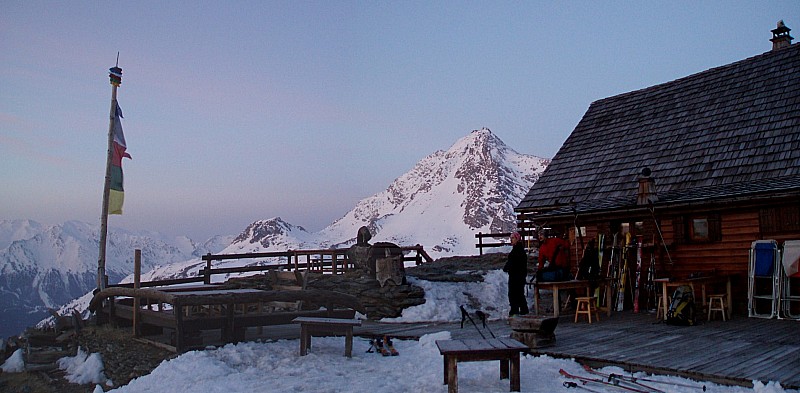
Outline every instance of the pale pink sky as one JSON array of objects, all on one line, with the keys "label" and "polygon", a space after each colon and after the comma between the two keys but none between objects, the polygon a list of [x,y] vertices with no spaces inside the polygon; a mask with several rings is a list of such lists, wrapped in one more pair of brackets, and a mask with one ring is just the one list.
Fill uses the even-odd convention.
[{"label": "pale pink sky", "polygon": [[551,158],[594,100],[668,81],[769,51],[771,32],[780,18],[800,33],[800,9],[796,1],[662,1],[482,2],[230,1],[59,2],[55,1],[0,1],[0,206],[0,219],[27,218],[51,225],[69,219],[99,223],[111,90],[106,73],[119,52],[124,75],[119,97],[128,149],[134,159],[123,162],[126,194],[125,215],[111,217],[112,226],[188,235],[200,241],[214,234],[236,234],[254,220],[278,217],[316,231],[345,214],[359,200],[379,192],[428,154],[447,147],[476,128],[487,127],[518,152]]}]

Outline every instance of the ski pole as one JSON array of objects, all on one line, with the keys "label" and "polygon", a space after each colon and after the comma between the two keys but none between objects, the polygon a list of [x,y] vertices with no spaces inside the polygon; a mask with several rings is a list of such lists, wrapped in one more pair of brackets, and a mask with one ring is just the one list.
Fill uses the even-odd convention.
[{"label": "ski pole", "polygon": [[462,316],[461,327],[462,329],[465,319],[469,319],[469,320],[473,325],[483,339],[486,339],[485,335],[483,334],[469,314],[465,309],[463,305],[460,308]]},{"label": "ski pole", "polygon": [[475,312],[478,317],[482,322],[483,327],[487,329],[493,338],[497,338],[496,337],[491,330],[487,324],[487,315],[483,312],[479,310]]}]

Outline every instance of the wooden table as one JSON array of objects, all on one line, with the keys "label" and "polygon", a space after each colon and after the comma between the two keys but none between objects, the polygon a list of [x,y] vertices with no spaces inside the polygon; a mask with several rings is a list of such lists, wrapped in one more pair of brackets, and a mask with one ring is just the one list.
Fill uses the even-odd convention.
[{"label": "wooden table", "polygon": [[487,361],[500,360],[500,379],[508,379],[510,370],[510,391],[520,391],[520,352],[528,350],[527,346],[515,340],[508,338],[494,338],[491,339],[436,340],[436,344],[444,358],[444,384],[448,385],[448,393],[457,393],[458,388],[457,381],[457,362]]},{"label": "wooden table", "polygon": [[662,306],[664,311],[663,319],[667,321],[667,312],[669,308],[670,301],[669,292],[669,287],[676,287],[686,285],[690,286],[694,292],[696,290],[695,286],[700,284],[701,288],[703,306],[706,306],[707,300],[706,285],[726,281],[726,292],[727,298],[726,302],[727,316],[730,320],[732,312],[732,299],[731,278],[729,275],[725,276],[715,275],[716,276],[701,277],[682,279],[660,278],[654,280],[654,282],[662,284]]},{"label": "wooden table", "polygon": [[[590,292],[591,281],[587,280],[571,280],[567,281],[550,281],[540,282],[538,281],[534,283],[534,305],[536,314],[539,315],[539,302],[540,300],[539,289],[548,289],[553,291],[553,310],[554,317],[558,317],[560,312],[559,295],[559,290],[572,289],[585,289],[587,296],[593,296]],[[601,279],[594,281],[598,286],[605,287],[606,297],[608,305],[606,308],[607,315],[610,316],[612,307],[610,306],[611,292],[610,279]]]},{"label": "wooden table", "polygon": [[361,325],[361,319],[355,319],[323,318],[315,317],[297,317],[291,322],[299,323],[301,327],[300,348],[300,355],[304,357],[311,346],[311,339],[312,335],[322,336],[341,335],[345,335],[345,357],[352,357],[353,327]]}]

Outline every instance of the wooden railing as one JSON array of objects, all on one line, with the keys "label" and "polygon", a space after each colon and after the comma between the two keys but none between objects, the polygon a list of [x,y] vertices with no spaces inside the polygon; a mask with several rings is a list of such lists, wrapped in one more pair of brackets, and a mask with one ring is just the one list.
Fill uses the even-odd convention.
[{"label": "wooden railing", "polygon": [[[280,252],[249,253],[233,254],[206,254],[200,258],[205,262],[205,267],[199,270],[197,276],[184,278],[152,281],[139,283],[141,287],[150,287],[194,283],[211,284],[213,275],[220,274],[234,274],[250,272],[260,272],[278,269],[306,271],[335,274],[341,274],[354,268],[352,264],[347,257],[347,249],[319,249],[317,250],[292,250]],[[433,261],[421,245],[400,247],[404,253],[413,252],[403,257],[405,262],[413,261],[417,265]],[[235,260],[237,259],[265,259],[268,263],[264,264],[238,267],[212,268],[212,261]],[[134,287],[133,283],[107,285],[107,287]],[[274,263],[275,258],[285,258],[285,262]]]},{"label": "wooden railing", "polygon": [[[479,255],[483,255],[483,248],[493,248],[507,246],[511,246],[509,239],[512,232],[494,233],[489,233],[485,234],[481,232],[474,235],[478,242],[475,246],[479,251]],[[526,231],[520,230],[519,232],[524,238],[533,236],[534,232],[532,231]],[[504,239],[503,241],[489,242],[483,242],[486,239]],[[530,243],[530,239],[526,240],[526,245]]]},{"label": "wooden railing", "polygon": [[[347,249],[314,249],[310,250],[291,250],[283,252],[256,253],[205,255],[201,258],[206,262],[206,267],[198,273],[207,278],[206,283],[210,283],[210,277],[214,274],[226,274],[253,271],[259,271],[284,268],[290,270],[294,270],[336,274],[340,274],[350,270],[354,267],[347,257]],[[230,268],[212,268],[212,261],[239,259],[260,259],[263,258],[285,258],[287,262],[283,263]],[[416,265],[433,260],[424,250],[422,245],[400,247],[404,253],[411,251],[415,252],[414,255],[404,256],[404,261],[414,261]]]}]

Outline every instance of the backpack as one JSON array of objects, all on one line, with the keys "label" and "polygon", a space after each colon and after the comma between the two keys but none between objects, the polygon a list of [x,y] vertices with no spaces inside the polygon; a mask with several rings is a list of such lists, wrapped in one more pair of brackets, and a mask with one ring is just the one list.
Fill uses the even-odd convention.
[{"label": "backpack", "polygon": [[671,325],[690,326],[694,325],[695,321],[694,308],[694,293],[692,287],[687,285],[683,285],[676,288],[672,296],[671,302],[667,314],[666,323]]}]

